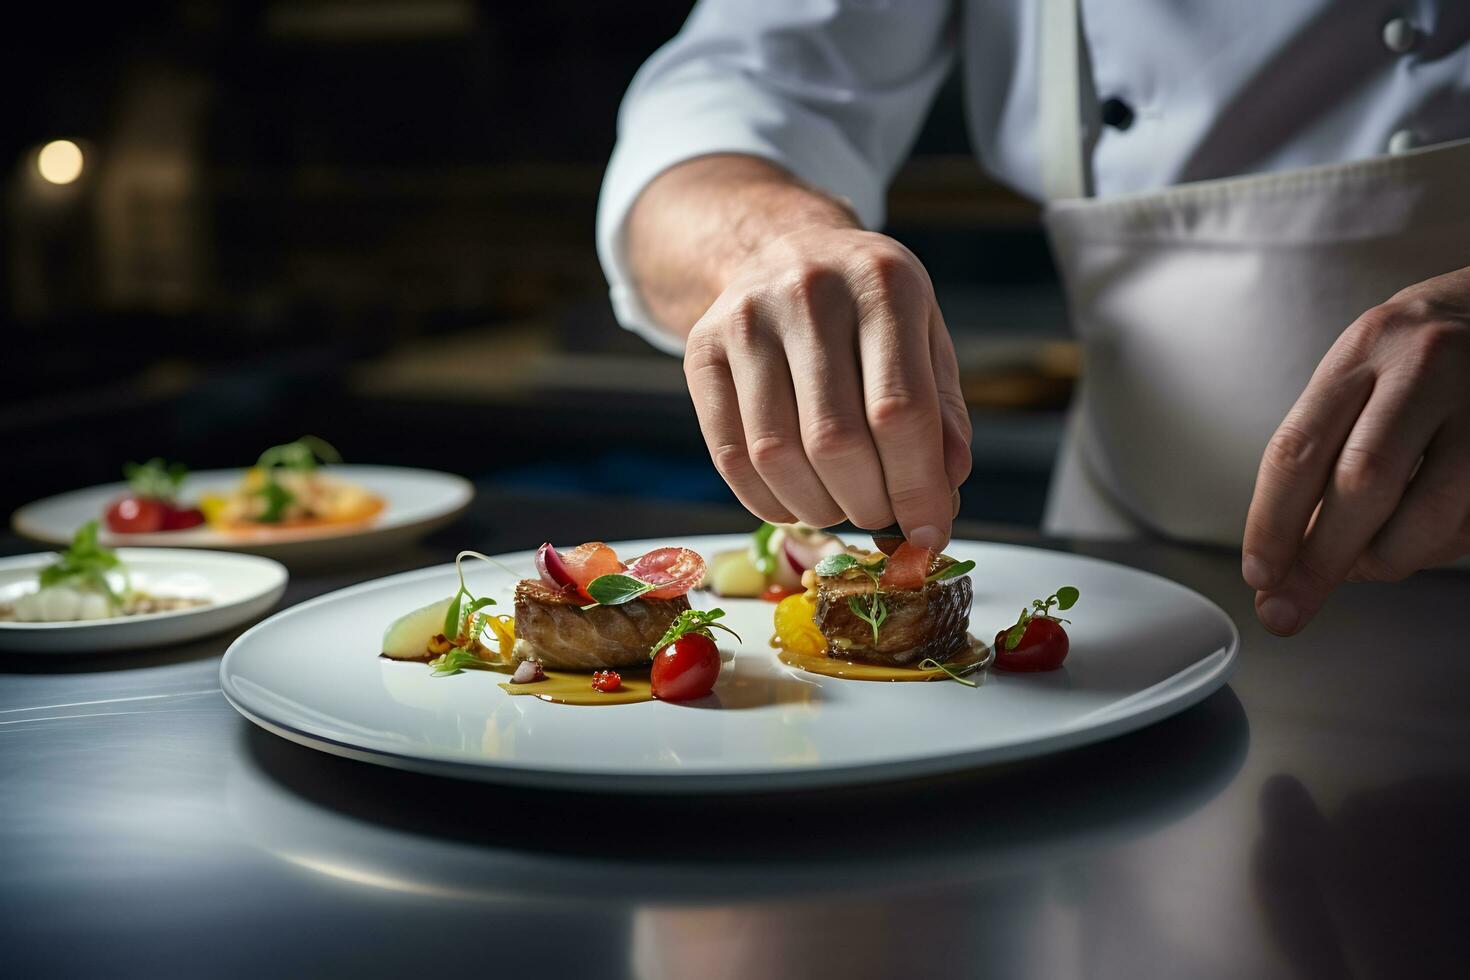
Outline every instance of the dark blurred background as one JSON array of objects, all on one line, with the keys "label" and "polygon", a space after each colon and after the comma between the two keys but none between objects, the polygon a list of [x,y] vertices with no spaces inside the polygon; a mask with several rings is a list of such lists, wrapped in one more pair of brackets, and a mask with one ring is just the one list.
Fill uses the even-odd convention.
[{"label": "dark blurred background", "polygon": [[[118,478],[123,461],[161,455],[200,468],[249,464],[264,446],[313,432],[334,442],[349,461],[424,466],[459,472],[487,488],[733,503],[708,462],[676,360],[658,354],[614,323],[593,248],[594,205],[623,90],[642,61],[680,28],[688,2],[491,4],[460,0],[295,0],[264,4],[185,0],[87,7],[42,5],[5,42],[4,197],[0,209],[4,383],[0,414],[0,504],[6,513],[34,497]],[[1036,523],[1077,362],[1034,207],[984,179],[970,158],[958,86],[946,85],[890,198],[890,228],[928,263],[957,343],[976,425],[975,474],[964,493],[967,518]]]}]

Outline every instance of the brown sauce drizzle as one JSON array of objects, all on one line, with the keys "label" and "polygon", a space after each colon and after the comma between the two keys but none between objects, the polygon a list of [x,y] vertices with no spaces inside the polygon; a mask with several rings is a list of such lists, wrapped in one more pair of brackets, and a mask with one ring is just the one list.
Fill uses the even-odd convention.
[{"label": "brown sauce drizzle", "polygon": [[[825,652],[814,655],[798,653],[785,648],[773,637],[772,646],[776,648],[778,658],[788,665],[816,674],[852,680],[891,682],[919,682],[951,680],[950,675],[943,670],[888,666],[852,661],[830,656]],[[969,652],[945,661],[945,666],[977,683],[981,680],[980,672],[992,662],[993,653],[990,647],[972,636]]]},{"label": "brown sauce drizzle", "polygon": [[578,705],[604,705],[637,703],[655,700],[651,687],[649,668],[630,668],[618,670],[623,682],[618,690],[605,693],[592,688],[592,672],[545,670],[546,680],[523,684],[499,683],[500,687],[512,695],[530,695],[552,703]]}]

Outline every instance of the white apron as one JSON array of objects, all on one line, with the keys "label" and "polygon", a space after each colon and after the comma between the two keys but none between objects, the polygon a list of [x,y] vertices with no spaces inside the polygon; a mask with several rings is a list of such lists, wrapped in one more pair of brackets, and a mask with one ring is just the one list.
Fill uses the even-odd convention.
[{"label": "white apron", "polygon": [[1362,313],[1415,282],[1470,265],[1470,139],[1349,163],[1180,185],[1158,192],[1088,200],[1079,107],[1084,96],[1076,0],[1043,0],[1041,115],[1043,165],[1049,200],[1044,218],[1067,294],[1071,320],[1084,352],[1084,368],[1049,497],[1044,525],[1051,534],[1098,538],[1152,535],[1238,547],[1261,456],[1269,439],[1336,338]]}]

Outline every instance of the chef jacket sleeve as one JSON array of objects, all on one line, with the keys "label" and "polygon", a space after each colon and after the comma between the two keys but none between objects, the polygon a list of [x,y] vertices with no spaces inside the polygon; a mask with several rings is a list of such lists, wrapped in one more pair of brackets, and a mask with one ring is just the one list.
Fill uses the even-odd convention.
[{"label": "chef jacket sleeve", "polygon": [[744,153],[772,161],[809,183],[848,200],[866,227],[883,224],[885,187],[909,149],[953,58],[950,3],[939,0],[700,0],[679,34],[642,65],[625,96],[618,117],[618,140],[601,189],[597,220],[597,246],[618,321],[665,351],[679,353],[683,342],[657,326],[635,291],[626,255],[625,236],[628,215],[637,196],[658,174],[683,161],[713,153]]}]

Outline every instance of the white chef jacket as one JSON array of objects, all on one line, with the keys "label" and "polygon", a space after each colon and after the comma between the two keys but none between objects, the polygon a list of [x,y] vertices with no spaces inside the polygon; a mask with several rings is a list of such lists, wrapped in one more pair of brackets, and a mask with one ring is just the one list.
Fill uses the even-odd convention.
[{"label": "white chef jacket", "polygon": [[[1037,80],[1038,0],[700,0],[679,34],[650,58],[635,77],[620,110],[617,144],[605,178],[598,209],[597,245],[618,320],[664,350],[679,352],[680,341],[658,328],[633,288],[624,247],[626,219],[637,194],[662,170],[700,155],[730,151],[764,157],[850,203],[866,227],[883,225],[885,187],[911,147],[938,87],[958,54],[962,65],[970,137],[980,164],[994,177],[1028,196],[1040,197]],[[1470,136],[1470,0],[1081,0],[1082,29],[1091,69],[1083,122],[1093,193],[1102,196],[1204,179],[1358,159]]]}]

